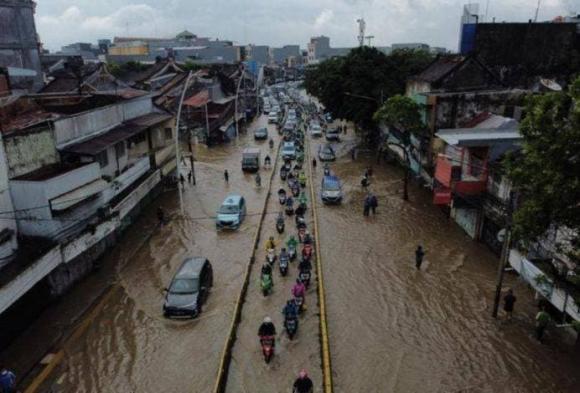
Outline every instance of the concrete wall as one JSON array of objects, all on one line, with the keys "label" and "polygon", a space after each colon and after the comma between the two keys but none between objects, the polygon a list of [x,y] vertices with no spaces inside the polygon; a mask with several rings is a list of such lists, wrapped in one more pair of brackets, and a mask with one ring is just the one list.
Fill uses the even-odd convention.
[{"label": "concrete wall", "polygon": [[[4,214],[6,213],[0,215],[0,233],[6,232],[10,232],[10,236],[4,241],[0,243],[0,267],[1,267],[8,263],[18,247],[17,240],[17,225],[13,213]],[[0,212],[10,212],[14,210],[9,188],[7,159],[2,141],[0,136]]]},{"label": "concrete wall", "polygon": [[104,132],[118,125],[122,122],[141,116],[145,115],[153,111],[153,104],[150,96],[144,96],[129,101],[92,110],[67,118],[56,120],[54,123],[54,133],[57,147],[60,148],[72,143],[76,143]]},{"label": "concrete wall", "polygon": [[28,173],[45,166],[59,162],[59,156],[55,146],[54,136],[51,130],[47,128],[40,131],[21,134],[12,134],[4,137],[4,143],[8,164],[8,174],[9,178],[17,177]]}]

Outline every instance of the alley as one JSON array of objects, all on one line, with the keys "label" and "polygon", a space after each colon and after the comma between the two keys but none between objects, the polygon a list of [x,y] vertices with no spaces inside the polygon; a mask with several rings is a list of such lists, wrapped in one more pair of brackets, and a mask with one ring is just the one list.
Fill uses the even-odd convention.
[{"label": "alley", "polygon": [[[343,182],[345,198],[341,206],[325,206],[317,200],[321,235],[320,239],[326,288],[335,391],[340,392],[559,392],[576,392],[580,389],[575,358],[558,346],[558,339],[553,339],[548,346],[541,346],[532,336],[534,310],[532,293],[525,284],[511,276],[505,287],[511,286],[519,296],[515,320],[508,325],[490,318],[495,279],[497,259],[486,247],[471,240],[431,202],[430,194],[416,185],[410,188],[410,202],[402,201],[402,172],[393,165],[383,164],[377,165],[375,157],[361,152],[355,162],[351,161],[350,150],[355,144],[352,128],[342,143],[336,145],[338,160],[329,167]],[[377,216],[363,217],[363,192],[360,182],[365,169],[374,166],[371,189],[380,199]],[[414,264],[414,250],[420,243],[426,249],[426,256],[421,271],[416,270]],[[315,185],[319,187],[323,167],[319,163]],[[312,140],[312,152],[325,140]]]}]

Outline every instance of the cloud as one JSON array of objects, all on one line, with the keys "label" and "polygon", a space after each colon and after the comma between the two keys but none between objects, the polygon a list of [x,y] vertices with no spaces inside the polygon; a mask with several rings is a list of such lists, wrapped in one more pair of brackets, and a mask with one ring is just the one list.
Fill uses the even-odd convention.
[{"label": "cloud", "polygon": [[[93,42],[100,38],[110,38],[121,35],[171,37],[185,28],[201,36],[231,40],[242,44],[251,43],[278,46],[285,44],[300,44],[303,49],[311,36],[322,34],[331,37],[331,47],[355,46],[358,30],[356,19],[363,16],[367,23],[367,35],[374,35],[373,44],[378,45],[389,45],[395,42],[424,42],[434,46],[443,46],[456,49],[458,39],[459,19],[462,7],[468,0],[243,0],[166,0],[162,2],[155,0],[47,0],[38,2],[37,11],[37,27],[42,41],[51,49],[58,49],[63,45],[76,41]],[[526,21],[534,16],[536,1],[523,0],[490,1],[488,20],[495,16],[497,21]],[[543,0],[539,15],[541,20],[548,20],[558,15],[568,14],[573,11],[580,12],[579,0]],[[485,1],[481,1],[483,15]]]},{"label": "cloud", "polygon": [[324,9],[316,18],[314,23],[314,27],[315,29],[319,29],[323,28],[332,21],[334,17],[334,13],[332,10],[328,9]]}]

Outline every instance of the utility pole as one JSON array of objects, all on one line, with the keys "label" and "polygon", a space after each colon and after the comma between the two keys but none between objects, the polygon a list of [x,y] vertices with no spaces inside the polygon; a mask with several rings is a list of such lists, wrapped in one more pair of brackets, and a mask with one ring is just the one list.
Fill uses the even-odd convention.
[{"label": "utility pole", "polygon": [[535,11],[534,22],[537,22],[539,11],[541,3],[541,0],[538,0],[537,5],[537,7]]},{"label": "utility pole", "polygon": [[[181,95],[177,112],[176,120],[175,125],[175,139],[176,161],[176,167],[177,185],[179,182],[179,171],[180,159],[179,138],[180,120],[184,98],[188,88],[191,79],[193,75],[193,71],[189,71],[188,75],[185,82]],[[182,192],[178,185],[180,192],[180,204],[182,213],[183,213]]]},{"label": "utility pole", "polygon": [[513,204],[514,204],[514,194],[512,190],[510,193],[507,209],[507,219],[505,232],[500,259],[498,267],[497,276],[496,292],[495,293],[494,304],[492,312],[492,317],[497,318],[502,289],[503,279],[505,269],[508,259],[511,245]]},{"label": "utility pole", "polygon": [[359,43],[360,48],[361,47],[364,46],[365,33],[366,23],[363,18],[357,19],[357,21],[359,27],[359,34],[357,38]]}]

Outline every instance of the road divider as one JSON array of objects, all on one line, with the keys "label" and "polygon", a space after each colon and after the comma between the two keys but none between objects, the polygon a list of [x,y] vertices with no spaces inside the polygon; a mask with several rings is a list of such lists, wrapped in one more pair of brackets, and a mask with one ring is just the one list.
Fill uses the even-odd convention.
[{"label": "road divider", "polygon": [[313,213],[314,227],[314,233],[316,256],[316,261],[317,279],[318,283],[317,287],[318,291],[320,317],[319,320],[321,348],[322,367],[323,377],[323,389],[324,393],[333,393],[333,388],[332,371],[328,330],[326,310],[324,279],[322,267],[322,255],[320,249],[320,242],[317,210],[316,206],[317,202],[316,194],[314,190],[314,173],[312,163],[310,156],[310,144],[307,138],[307,126],[305,126],[304,145],[307,152],[306,157],[308,160],[310,183],[311,205]]}]

